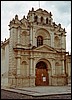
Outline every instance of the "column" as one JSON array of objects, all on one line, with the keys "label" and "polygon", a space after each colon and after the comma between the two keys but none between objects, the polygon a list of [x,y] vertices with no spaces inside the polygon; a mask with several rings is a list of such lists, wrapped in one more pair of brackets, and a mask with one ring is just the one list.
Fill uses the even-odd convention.
[{"label": "column", "polygon": [[65,70],[64,59],[64,55],[62,55],[61,58],[61,74],[65,74]]},{"label": "column", "polygon": [[32,77],[33,72],[33,68],[32,70],[33,64],[32,53],[31,51],[30,62],[30,74]]},{"label": "column", "polygon": [[44,24],[46,24],[46,17],[44,17]]},{"label": "column", "polygon": [[71,65],[69,61],[68,63],[68,75],[70,78],[71,74]]},{"label": "column", "polygon": [[35,34],[36,30],[34,28],[33,33],[33,46],[37,46],[37,37],[36,39]]},{"label": "column", "polygon": [[42,17],[38,16],[38,21],[40,24],[41,20],[40,18]]},{"label": "column", "polygon": [[64,48],[64,36],[61,36],[61,48]]},{"label": "column", "polygon": [[52,33],[52,40],[53,42],[52,47],[54,47],[54,33]]},{"label": "column", "polygon": [[29,76],[29,69],[28,64],[26,64],[27,70],[27,76]]},{"label": "column", "polygon": [[64,62],[64,60],[62,60],[62,71],[64,75],[65,73]]},{"label": "column", "polygon": [[33,63],[34,71],[33,75],[35,76],[36,67],[35,69],[36,65],[35,60],[34,61],[34,65]]},{"label": "column", "polygon": [[52,75],[55,75],[55,67],[54,58],[52,61]]},{"label": "column", "polygon": [[37,38],[35,38],[34,43],[35,46],[37,46]]},{"label": "column", "polygon": [[32,77],[33,72],[32,74],[32,59],[30,59],[30,74]]},{"label": "column", "polygon": [[20,35],[21,29],[22,28],[18,27],[18,44],[20,44]]},{"label": "column", "polygon": [[33,29],[32,31],[32,26],[31,24],[30,36],[30,43],[32,46],[32,36],[33,34],[32,33]]},{"label": "column", "polygon": [[18,50],[17,62],[17,75],[20,75],[20,58],[21,60],[20,56],[20,52]]},{"label": "column", "polygon": [[51,33],[51,47],[54,47],[54,33]]}]

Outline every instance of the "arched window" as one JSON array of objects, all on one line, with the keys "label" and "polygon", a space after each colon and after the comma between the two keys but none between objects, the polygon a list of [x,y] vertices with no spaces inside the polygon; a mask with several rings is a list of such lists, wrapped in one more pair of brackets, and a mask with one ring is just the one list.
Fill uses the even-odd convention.
[{"label": "arched window", "polygon": [[46,24],[48,24],[48,18],[46,18]]},{"label": "arched window", "polygon": [[35,22],[37,22],[38,18],[38,16],[35,16],[34,19]]},{"label": "arched window", "polygon": [[41,22],[43,22],[43,17],[41,17]]},{"label": "arched window", "polygon": [[42,36],[38,36],[37,39],[37,47],[43,45],[43,37]]},{"label": "arched window", "polygon": [[51,20],[49,20],[49,25],[51,25]]}]

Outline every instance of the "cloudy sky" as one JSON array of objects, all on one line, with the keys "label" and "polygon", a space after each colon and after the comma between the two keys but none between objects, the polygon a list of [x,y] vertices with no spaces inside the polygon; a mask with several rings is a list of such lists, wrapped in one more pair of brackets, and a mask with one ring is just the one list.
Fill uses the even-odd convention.
[{"label": "cloudy sky", "polygon": [[16,13],[18,15],[19,19],[22,19],[25,14],[26,17],[30,9],[31,10],[33,6],[36,11],[39,7],[40,5],[40,8],[41,8],[48,11],[49,12],[51,12],[53,16],[52,15],[53,21],[54,22],[57,24],[58,24],[60,23],[63,29],[64,28],[65,28],[67,33],[65,34],[67,35],[66,38],[66,51],[69,51],[70,54],[71,50],[71,1],[40,1],[40,3],[39,5],[39,1],[1,1],[1,41],[4,41],[5,38],[9,38],[10,34],[9,33],[9,25],[8,27],[10,20],[11,20],[15,17]]}]

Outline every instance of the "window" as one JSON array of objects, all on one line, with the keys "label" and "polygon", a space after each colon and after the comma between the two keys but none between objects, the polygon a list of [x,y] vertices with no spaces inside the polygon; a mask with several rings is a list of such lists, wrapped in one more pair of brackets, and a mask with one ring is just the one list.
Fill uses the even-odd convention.
[{"label": "window", "polygon": [[38,18],[39,17],[35,16],[34,21],[37,22]]},{"label": "window", "polygon": [[49,25],[51,25],[51,20],[49,20]]},{"label": "window", "polygon": [[48,18],[46,18],[46,24],[48,24]]},{"label": "window", "polygon": [[43,45],[43,37],[42,36],[38,36],[37,39],[37,47]]},{"label": "window", "polygon": [[41,17],[41,22],[43,22],[43,17]]}]

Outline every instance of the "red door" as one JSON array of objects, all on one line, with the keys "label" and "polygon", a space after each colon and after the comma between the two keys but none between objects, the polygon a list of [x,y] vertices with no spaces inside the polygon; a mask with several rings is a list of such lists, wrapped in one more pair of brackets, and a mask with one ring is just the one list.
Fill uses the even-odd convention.
[{"label": "red door", "polygon": [[[43,63],[41,64],[40,65],[42,65],[42,66],[40,66],[39,65],[39,63],[36,69],[36,74],[35,85],[38,86],[47,86],[49,83],[48,79],[49,80],[48,76],[48,72],[45,66],[44,68],[43,66]],[[41,62],[40,61],[40,63],[41,63]]]}]

